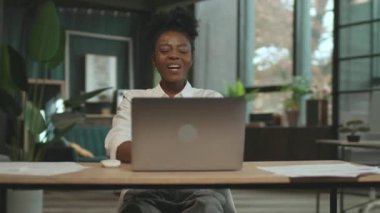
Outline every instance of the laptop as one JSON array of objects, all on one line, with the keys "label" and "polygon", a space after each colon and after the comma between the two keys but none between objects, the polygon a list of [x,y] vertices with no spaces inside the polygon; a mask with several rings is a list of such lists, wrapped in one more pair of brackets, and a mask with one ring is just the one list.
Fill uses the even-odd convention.
[{"label": "laptop", "polygon": [[131,164],[134,171],[215,171],[240,170],[243,160],[245,129],[245,114],[246,104],[244,98],[134,98],[131,103],[132,107],[132,146],[131,150],[132,160]]}]

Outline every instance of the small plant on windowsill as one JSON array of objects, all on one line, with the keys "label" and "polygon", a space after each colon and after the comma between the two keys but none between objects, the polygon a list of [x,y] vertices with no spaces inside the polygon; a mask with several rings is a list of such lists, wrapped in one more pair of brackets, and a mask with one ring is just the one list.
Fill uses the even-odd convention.
[{"label": "small plant on windowsill", "polygon": [[347,141],[352,142],[359,142],[360,140],[360,135],[356,134],[359,132],[368,132],[370,129],[367,125],[366,126],[362,120],[349,120],[344,124],[340,125],[339,129],[339,132],[344,133],[349,133],[347,136]]},{"label": "small plant on windowsill", "polygon": [[288,92],[290,96],[286,99],[284,101],[284,110],[288,121],[288,125],[291,126],[297,126],[299,114],[300,106],[303,97],[311,92],[310,87],[310,82],[306,77],[300,76],[295,76],[292,81],[292,82],[284,86],[280,89],[284,92]]},{"label": "small plant on windowsill", "polygon": [[[226,92],[224,95],[224,97],[230,97],[239,98],[243,98],[246,102],[247,103],[254,101],[254,100],[258,94],[258,90],[256,89],[248,92],[245,87],[242,81],[238,80],[237,81],[231,84],[226,83]],[[246,122],[249,122],[249,116],[250,112],[248,109],[246,112]]]},{"label": "small plant on windowsill", "polygon": [[295,76],[292,82],[282,87],[282,91],[285,92],[290,92],[290,97],[287,98],[284,102],[284,107],[286,111],[298,111],[300,107],[300,103],[302,98],[303,97],[311,92],[310,87],[310,81],[306,78],[302,76]]},{"label": "small plant on windowsill", "polygon": [[233,84],[227,84],[227,92],[225,95],[225,97],[244,97],[246,101],[253,101],[256,97],[258,93],[258,90],[253,90],[249,92],[247,92],[243,84],[239,79],[238,81]]}]

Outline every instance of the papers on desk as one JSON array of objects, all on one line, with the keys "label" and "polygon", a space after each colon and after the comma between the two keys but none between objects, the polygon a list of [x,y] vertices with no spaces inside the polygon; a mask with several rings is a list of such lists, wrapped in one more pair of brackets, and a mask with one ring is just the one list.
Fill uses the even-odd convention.
[{"label": "papers on desk", "polygon": [[56,175],[74,172],[80,171],[87,168],[79,164],[71,162],[0,162],[0,174],[19,175],[28,175],[47,176]]},{"label": "papers on desk", "polygon": [[357,177],[361,175],[372,174],[380,174],[380,168],[372,166],[358,165],[353,164],[349,163],[341,163],[337,164],[323,164],[301,165],[277,166],[258,167],[260,169],[274,173],[279,175],[283,175],[294,178],[297,177]]}]

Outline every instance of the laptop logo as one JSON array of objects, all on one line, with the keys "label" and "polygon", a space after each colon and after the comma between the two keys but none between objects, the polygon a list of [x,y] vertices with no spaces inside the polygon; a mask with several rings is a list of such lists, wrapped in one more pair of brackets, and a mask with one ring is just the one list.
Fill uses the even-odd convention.
[{"label": "laptop logo", "polygon": [[180,127],[177,134],[179,141],[183,142],[184,143],[190,143],[196,140],[198,136],[198,132],[197,128],[190,124],[185,124]]}]

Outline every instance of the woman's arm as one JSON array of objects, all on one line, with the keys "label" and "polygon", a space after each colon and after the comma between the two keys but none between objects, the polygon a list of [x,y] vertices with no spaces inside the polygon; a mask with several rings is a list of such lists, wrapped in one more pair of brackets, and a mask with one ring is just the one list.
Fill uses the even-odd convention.
[{"label": "woman's arm", "polygon": [[131,161],[131,141],[126,141],[122,143],[118,146],[116,153],[116,159],[117,159],[124,163],[130,163]]}]

